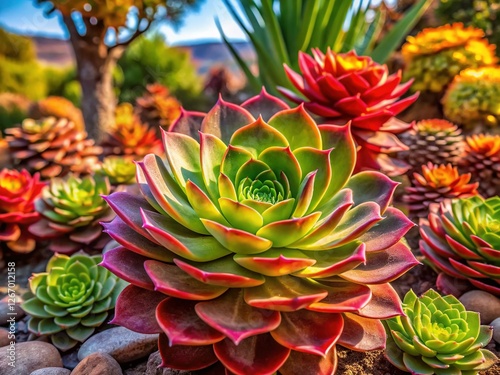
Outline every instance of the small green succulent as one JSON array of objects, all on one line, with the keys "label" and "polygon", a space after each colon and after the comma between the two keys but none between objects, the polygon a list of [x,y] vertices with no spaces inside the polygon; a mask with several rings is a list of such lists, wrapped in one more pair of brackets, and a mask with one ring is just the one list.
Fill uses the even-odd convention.
[{"label": "small green succulent", "polygon": [[29,330],[38,335],[50,335],[53,344],[59,349],[64,351],[73,347],[79,342],[83,342],[92,335],[96,327],[100,326],[107,318],[110,310],[114,308],[117,296],[125,287],[127,283],[98,265],[102,261],[102,256],[89,256],[83,253],[78,253],[71,256],[57,254],[50,259],[47,266],[46,272],[33,275],[30,279],[30,289],[29,298],[22,305],[23,310],[31,316],[28,325]]},{"label": "small green succulent", "polygon": [[442,297],[435,291],[431,289],[419,298],[411,289],[406,295],[403,302],[404,316],[399,316],[386,320],[389,334],[385,353],[390,362],[402,370],[413,374],[462,375],[472,375],[489,368],[496,362],[497,358],[493,353],[483,348],[492,338],[492,327],[480,324],[479,313],[467,311],[460,301],[451,295]]},{"label": "small green succulent", "polygon": [[136,167],[132,159],[118,156],[109,156],[104,159],[100,168],[97,173],[108,177],[110,184],[114,186],[121,185],[129,185],[135,183],[136,179]]}]

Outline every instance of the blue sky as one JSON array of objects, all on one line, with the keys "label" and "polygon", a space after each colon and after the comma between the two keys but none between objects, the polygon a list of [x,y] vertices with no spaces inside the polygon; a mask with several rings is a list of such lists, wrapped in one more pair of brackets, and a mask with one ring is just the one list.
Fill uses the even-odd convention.
[{"label": "blue sky", "polygon": [[[169,25],[163,24],[158,26],[158,30],[167,37],[166,39],[169,44],[180,44],[188,42],[203,40],[220,40],[219,33],[215,25],[214,17],[218,16],[225,31],[232,39],[245,39],[243,32],[233,20],[221,0],[205,0],[197,12],[190,12],[185,15],[183,24],[176,30]],[[49,18],[45,17],[42,9],[34,5],[32,0],[0,0],[0,26],[6,27],[9,30],[25,34],[47,36],[65,38],[66,33],[59,21],[59,17],[54,15]]]}]

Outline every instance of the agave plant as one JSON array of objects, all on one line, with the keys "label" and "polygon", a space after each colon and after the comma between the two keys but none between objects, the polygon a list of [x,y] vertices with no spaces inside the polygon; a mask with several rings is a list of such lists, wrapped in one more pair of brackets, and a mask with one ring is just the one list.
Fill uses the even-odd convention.
[{"label": "agave plant", "polygon": [[134,184],[136,181],[136,167],[133,161],[129,158],[122,157],[116,156],[107,156],[103,161],[96,173],[107,177],[109,181],[112,186],[127,185]]},{"label": "agave plant", "polygon": [[386,321],[389,331],[387,346],[385,353],[390,362],[400,369],[415,374],[438,374],[476,375],[481,371],[488,369],[497,361],[496,355],[483,348],[491,340],[493,331],[491,326],[480,325],[479,313],[466,310],[460,301],[452,295],[442,297],[435,291],[431,289],[418,298],[412,290],[407,293],[403,302],[403,308],[405,315],[392,318]]},{"label": "agave plant", "polygon": [[[385,333],[380,320],[400,314],[399,298],[389,283],[418,262],[401,239],[413,224],[399,211],[389,206],[396,184],[383,174],[371,171],[352,176],[356,154],[348,126],[317,125],[302,107],[291,109],[279,100],[264,93],[238,106],[221,101],[203,118],[198,140],[182,133],[163,132],[166,161],[150,153],[138,165],[138,180],[143,196],[118,192],[105,198],[118,216],[104,228],[121,246],[105,253],[103,265],[132,284],[118,298],[114,322],[140,332],[160,332],[159,347],[164,366],[187,370],[203,369],[219,361],[230,373],[287,374],[332,374],[336,367],[336,343],[359,351],[384,347]],[[194,120],[185,112],[173,128],[179,130]]]},{"label": "agave plant", "polygon": [[417,122],[411,131],[401,134],[400,138],[406,146],[410,149],[399,154],[406,162],[412,166],[412,169],[416,169],[430,162],[436,164],[446,164],[450,163],[454,165],[457,163],[464,149],[464,145],[462,131],[458,126],[448,121],[440,119],[428,119]]},{"label": "agave plant", "polygon": [[87,139],[87,134],[76,127],[75,123],[64,119],[57,120],[53,116],[39,120],[27,119],[23,121],[20,127],[5,129],[6,137],[14,166],[27,169],[31,173],[40,172],[41,178],[46,179],[59,176],[64,176],[69,173],[88,174],[97,162],[101,149],[95,146],[93,140]]},{"label": "agave plant", "polygon": [[82,249],[91,252],[101,250],[110,239],[101,229],[99,222],[112,219],[114,215],[101,196],[110,193],[110,184],[106,177],[98,175],[80,178],[72,176],[66,179],[53,179],[49,187],[43,191],[41,198],[35,202],[36,209],[42,217],[39,221],[29,227],[30,232],[40,238],[50,240],[49,249],[57,253],[70,254]]},{"label": "agave plant", "polygon": [[467,68],[474,68],[494,65],[497,60],[495,53],[495,45],[490,45],[484,37],[484,31],[471,27],[465,28],[460,22],[455,24],[425,29],[415,36],[409,36],[402,48],[402,55],[406,65],[404,76],[405,80],[414,79],[413,89],[441,93],[457,74]]},{"label": "agave plant", "polygon": [[500,95],[500,67],[485,67],[477,69],[466,69],[456,76],[448,88],[442,100],[444,113],[447,118],[457,123],[470,128],[483,127],[498,127],[500,124],[500,104],[497,99]]},{"label": "agave plant", "polygon": [[474,182],[479,182],[478,192],[485,197],[490,197],[500,195],[500,135],[480,134],[467,137],[465,141],[465,150],[458,162],[459,167],[466,173],[470,173]]},{"label": "agave plant", "polygon": [[101,143],[105,155],[108,156],[112,155],[129,157],[133,159],[140,159],[150,152],[162,154],[161,142],[158,138],[155,130],[148,125],[141,122],[137,116],[133,112],[133,106],[129,103],[123,103],[117,107],[116,112],[115,123],[106,133]]},{"label": "agave plant", "polygon": [[486,199],[479,196],[469,198],[442,202],[435,212],[430,213],[428,219],[420,219],[420,232],[422,239],[420,243],[420,249],[432,265],[440,272],[437,285],[442,290],[449,290],[446,285],[447,279],[443,274],[453,278],[467,281],[474,287],[500,296],[500,238],[497,233],[500,225],[500,197],[494,197]]},{"label": "agave plant", "polygon": [[480,183],[469,183],[471,178],[471,174],[459,174],[458,169],[450,164],[446,165],[437,165],[430,163],[422,166],[422,174],[414,173],[411,185],[405,188],[406,195],[403,198],[408,205],[410,213],[410,217],[416,218],[428,216],[429,210],[429,205],[436,203],[440,203],[446,199],[467,198],[473,196],[478,195],[477,188]]},{"label": "agave plant", "polygon": [[[416,94],[400,100],[400,97],[410,88],[411,82],[400,85],[401,73],[389,75],[387,66],[378,64],[368,57],[358,55],[354,52],[343,54],[337,54],[329,50],[325,54],[314,48],[312,57],[304,53],[300,53],[299,60],[302,76],[285,65],[286,73],[293,84],[307,100],[304,105],[307,110],[319,116],[328,123],[343,124],[351,120],[351,129],[355,140],[359,147],[357,162],[357,170],[371,169],[382,170],[391,175],[397,175],[405,172],[408,167],[405,163],[389,155],[398,152],[408,149],[396,135],[409,129],[412,125],[398,120],[394,117],[413,103],[418,98]],[[305,100],[283,87],[278,90],[289,99],[300,104]]]},{"label": "agave plant", "polygon": [[168,88],[161,84],[156,83],[147,85],[145,94],[143,96],[136,99],[136,103],[137,113],[142,122],[146,123],[154,128],[162,127],[167,128],[179,117],[181,105],[174,97],[170,95]]},{"label": "agave plant", "polygon": [[36,239],[28,232],[27,227],[32,224],[38,221],[40,217],[38,212],[36,212],[34,202],[40,195],[45,184],[40,181],[40,177],[38,173],[32,176],[25,170],[20,171],[14,170],[4,169],[0,171],[0,243],[4,241],[8,249],[16,252],[25,253],[29,253],[35,249]]},{"label": "agave plant", "polygon": [[[299,51],[307,52],[314,48],[325,50],[330,47],[336,52],[345,52],[354,49],[360,54],[373,56],[374,60],[381,63],[385,62],[400,45],[404,37],[411,31],[430,4],[431,0],[420,0],[394,25],[390,31],[380,38],[386,14],[385,7],[377,6],[373,0],[355,2],[349,1],[316,0],[306,1],[273,0],[257,1],[253,0],[240,2],[242,12],[229,0],[223,0],[225,5],[232,16],[248,37],[257,56],[258,74],[254,74],[249,64],[245,62],[244,56],[230,43],[218,22],[217,24],[223,40],[247,78],[250,86],[256,94],[264,85],[270,93],[276,93],[276,87],[281,86],[292,90],[296,89],[288,80],[282,67],[283,62],[296,71],[300,66]],[[370,19],[369,13],[374,13],[374,19]],[[347,23],[348,29],[343,28]]]},{"label": "agave plant", "polygon": [[49,335],[53,344],[62,351],[69,350],[79,342],[83,342],[92,335],[96,328],[103,324],[108,317],[109,312],[114,308],[117,297],[127,284],[104,268],[98,266],[102,256],[90,256],[80,253],[70,256],[56,254],[49,261],[45,272],[33,275],[29,280],[31,292],[21,307],[30,317],[27,328],[36,335]]}]

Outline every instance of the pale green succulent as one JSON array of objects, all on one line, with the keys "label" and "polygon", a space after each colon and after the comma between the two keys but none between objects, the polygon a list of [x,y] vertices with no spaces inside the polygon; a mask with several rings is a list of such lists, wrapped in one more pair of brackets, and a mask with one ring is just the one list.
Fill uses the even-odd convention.
[{"label": "pale green succulent", "polygon": [[402,370],[413,374],[432,375],[473,375],[492,366],[498,359],[492,352],[482,348],[492,339],[492,327],[481,324],[478,312],[467,311],[460,301],[451,295],[442,297],[435,291],[431,289],[419,298],[411,289],[406,295],[403,302],[404,316],[397,316],[386,321],[389,332],[385,354],[389,361]]},{"label": "pale green succulent", "polygon": [[28,325],[29,330],[38,335],[50,335],[53,344],[59,349],[64,351],[73,347],[79,342],[83,342],[94,333],[95,329],[103,323],[108,317],[109,311],[114,308],[117,296],[125,287],[127,283],[98,265],[102,261],[102,256],[89,256],[82,253],[78,253],[71,256],[57,254],[50,259],[45,272],[33,275],[30,279],[30,297],[22,305],[23,310],[31,316]]},{"label": "pale green succulent", "polygon": [[132,159],[124,157],[116,156],[109,156],[104,159],[100,169],[96,172],[108,177],[110,184],[114,186],[119,185],[127,185],[135,183],[136,179],[136,167]]}]

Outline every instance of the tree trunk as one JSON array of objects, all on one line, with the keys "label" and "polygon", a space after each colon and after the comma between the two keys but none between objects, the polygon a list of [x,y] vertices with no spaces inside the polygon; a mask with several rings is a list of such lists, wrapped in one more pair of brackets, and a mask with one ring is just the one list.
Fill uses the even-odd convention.
[{"label": "tree trunk", "polygon": [[78,62],[78,75],[82,90],[82,100],[81,105],[86,129],[89,136],[99,142],[105,129],[114,122],[116,99],[113,88],[113,83],[112,74],[119,57],[111,51],[104,59],[91,53],[81,53]]}]

